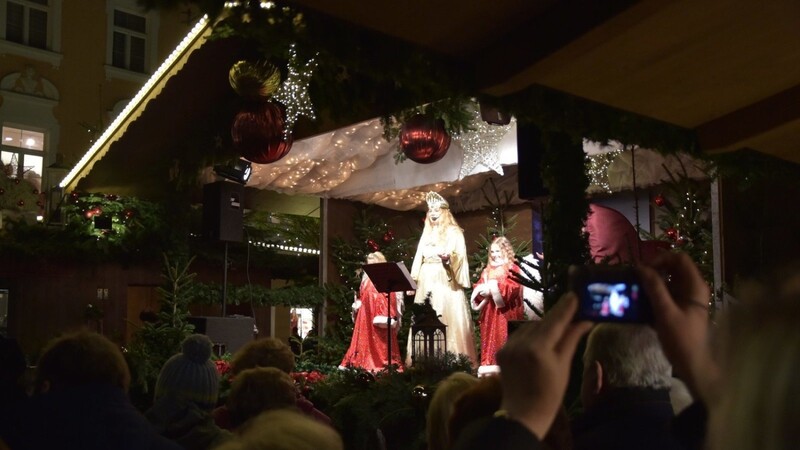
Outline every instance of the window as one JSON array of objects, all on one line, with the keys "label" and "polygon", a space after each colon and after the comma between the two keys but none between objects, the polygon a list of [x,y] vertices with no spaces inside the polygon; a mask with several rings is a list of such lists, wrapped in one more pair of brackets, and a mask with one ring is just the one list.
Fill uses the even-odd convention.
[{"label": "window", "polygon": [[146,71],[146,52],[147,30],[147,22],[146,17],[114,9],[113,16],[112,57],[112,66],[142,73]]},{"label": "window", "polygon": [[41,49],[48,49],[48,15],[50,11],[49,0],[7,0],[5,3],[5,40]]},{"label": "window", "polygon": [[8,176],[12,178],[24,179],[32,183],[37,189],[41,190],[41,182],[43,171],[45,151],[45,133],[33,130],[8,126],[2,126],[2,145],[0,149],[0,159]]}]

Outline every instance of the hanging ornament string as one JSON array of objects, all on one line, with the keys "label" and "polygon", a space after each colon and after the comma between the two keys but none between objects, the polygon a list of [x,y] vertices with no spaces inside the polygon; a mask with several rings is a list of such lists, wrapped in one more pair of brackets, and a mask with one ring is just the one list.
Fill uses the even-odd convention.
[{"label": "hanging ornament string", "polygon": [[[641,229],[639,213],[638,194],[636,179],[635,151],[638,146],[633,145],[629,146],[623,146],[623,148],[629,149],[631,153],[631,162],[632,182],[632,186],[634,201],[635,224],[635,228],[637,233],[637,237],[641,236]],[[639,257],[641,260],[641,246],[639,246]]]},{"label": "hanging ornament string", "polygon": [[296,122],[299,116],[306,116],[312,120],[316,119],[313,105],[308,90],[311,77],[316,66],[316,61],[313,57],[301,66],[293,43],[289,49],[288,74],[282,85],[274,95],[273,98],[284,105],[286,117],[284,130],[285,138],[289,137]]},{"label": "hanging ornament string", "polygon": [[516,121],[512,118],[510,125],[492,125],[482,120],[479,108],[473,108],[473,118],[469,126],[470,130],[460,133],[454,137],[463,149],[464,157],[459,176],[460,180],[470,174],[478,165],[483,165],[503,176],[503,171],[498,150],[498,144]]}]

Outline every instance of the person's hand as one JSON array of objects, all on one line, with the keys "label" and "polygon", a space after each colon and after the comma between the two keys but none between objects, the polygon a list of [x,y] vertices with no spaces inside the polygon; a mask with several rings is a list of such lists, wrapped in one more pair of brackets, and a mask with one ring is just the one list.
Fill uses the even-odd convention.
[{"label": "person's hand", "polygon": [[562,403],[569,377],[570,367],[576,347],[581,337],[592,328],[592,322],[572,322],[577,308],[577,298],[572,292],[563,296],[541,321],[527,323],[518,329],[498,353],[497,358],[501,371],[501,382],[503,394],[502,407],[510,418],[523,424],[541,440],[552,424]]},{"label": "person's hand", "polygon": [[437,256],[439,256],[443,263],[447,263],[446,264],[450,262],[450,255],[448,254],[441,254]]},{"label": "person's hand", "polygon": [[678,374],[695,396],[699,396],[708,405],[715,400],[719,370],[712,358],[708,340],[709,336],[709,322],[708,309],[710,297],[710,290],[698,268],[686,253],[669,253],[665,252],[657,257],[649,267],[639,267],[638,271],[653,308],[655,327],[665,353]]}]

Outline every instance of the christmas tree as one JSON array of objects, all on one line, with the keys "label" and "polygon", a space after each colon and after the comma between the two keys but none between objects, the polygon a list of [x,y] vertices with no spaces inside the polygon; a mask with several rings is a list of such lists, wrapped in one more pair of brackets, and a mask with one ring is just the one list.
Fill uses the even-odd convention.
[{"label": "christmas tree", "polygon": [[490,211],[486,233],[480,235],[476,241],[478,248],[470,257],[470,272],[473,280],[477,280],[488,260],[488,252],[492,241],[499,236],[504,236],[508,238],[514,248],[514,252],[520,259],[529,252],[531,241],[527,240],[518,242],[510,233],[516,225],[517,216],[506,217],[506,210],[511,200],[511,194],[506,191],[502,198],[491,178],[488,182],[491,188],[491,196],[485,191],[486,184],[482,189],[485,199],[490,206]]},{"label": "christmas tree", "polygon": [[662,185],[660,192],[654,196],[656,232],[652,234],[641,232],[645,239],[657,239],[669,242],[673,249],[687,253],[698,266],[709,285],[713,284],[712,230],[711,225],[710,204],[711,200],[709,183],[705,180],[696,180],[688,177],[685,172],[678,176],[667,170],[671,182]]}]

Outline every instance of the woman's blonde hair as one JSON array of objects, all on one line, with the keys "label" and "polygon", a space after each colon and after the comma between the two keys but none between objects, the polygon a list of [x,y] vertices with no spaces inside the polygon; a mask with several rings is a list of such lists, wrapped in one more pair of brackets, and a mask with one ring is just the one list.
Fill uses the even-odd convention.
[{"label": "woman's blonde hair", "polygon": [[504,236],[499,236],[493,239],[488,250],[487,259],[487,264],[491,264],[491,245],[497,244],[500,249],[506,261],[506,266],[509,266],[513,264],[515,259],[515,254],[513,246],[508,238]]},{"label": "woman's blonde hair", "polygon": [[290,410],[273,410],[261,414],[240,429],[237,438],[217,448],[217,450],[343,450],[343,443],[338,433],[332,428],[298,412]]},{"label": "woman's blonde hair", "polygon": [[452,443],[450,438],[448,425],[457,399],[468,389],[478,383],[478,378],[463,372],[456,372],[439,382],[428,409],[427,417],[426,432],[429,450],[448,450]]},{"label": "woman's blonde hair", "polygon": [[426,242],[431,236],[435,241],[444,242],[446,239],[448,230],[454,227],[462,231],[455,218],[449,208],[440,208],[440,216],[435,225],[429,218],[430,211],[426,212],[425,221],[420,242]]}]

